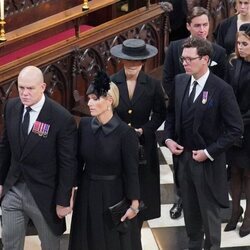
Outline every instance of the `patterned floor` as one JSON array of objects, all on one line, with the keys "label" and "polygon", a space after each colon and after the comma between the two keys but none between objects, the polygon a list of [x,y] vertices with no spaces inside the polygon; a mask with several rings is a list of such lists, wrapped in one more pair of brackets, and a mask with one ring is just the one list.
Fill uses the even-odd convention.
[{"label": "patterned floor", "polygon": [[[169,210],[171,207],[174,199],[173,192],[173,177],[171,168],[172,166],[172,159],[169,150],[165,147],[159,147],[161,180],[161,196],[162,200],[161,211],[161,217],[157,219],[145,222],[142,231],[142,236],[143,250],[182,250],[187,248],[187,238],[184,223],[183,216],[175,221],[169,218]],[[221,215],[222,219],[222,223],[221,227],[222,233],[222,237],[221,250],[250,250],[250,235],[243,238],[239,238],[238,231],[241,223],[239,223],[236,230],[231,232],[224,232],[223,230],[231,212],[231,208],[223,210]],[[38,238],[35,234],[34,236],[27,236],[25,243],[25,250],[41,250]],[[70,215],[67,219],[67,231],[63,236],[61,242],[61,250],[66,250],[68,245],[68,236],[71,218]],[[245,201],[242,199],[242,206],[245,207]],[[32,229],[30,231],[32,234]],[[0,232],[1,234],[1,227]]]}]

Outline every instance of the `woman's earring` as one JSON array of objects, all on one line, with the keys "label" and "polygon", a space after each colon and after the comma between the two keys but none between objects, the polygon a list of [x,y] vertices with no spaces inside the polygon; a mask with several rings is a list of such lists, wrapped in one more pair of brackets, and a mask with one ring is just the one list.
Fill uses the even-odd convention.
[{"label": "woman's earring", "polygon": [[111,107],[109,106],[107,106],[107,110],[110,111],[111,109]]}]

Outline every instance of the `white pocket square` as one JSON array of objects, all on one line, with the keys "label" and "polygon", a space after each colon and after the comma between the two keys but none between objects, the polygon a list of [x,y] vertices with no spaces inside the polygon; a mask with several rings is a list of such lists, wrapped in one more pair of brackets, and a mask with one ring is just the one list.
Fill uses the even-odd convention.
[{"label": "white pocket square", "polygon": [[210,66],[214,66],[218,64],[217,62],[213,61],[211,61]]}]

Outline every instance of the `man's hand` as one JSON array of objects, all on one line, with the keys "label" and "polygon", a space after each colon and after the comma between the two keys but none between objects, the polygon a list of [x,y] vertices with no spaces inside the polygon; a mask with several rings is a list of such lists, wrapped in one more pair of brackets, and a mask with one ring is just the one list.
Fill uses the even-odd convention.
[{"label": "man's hand", "polygon": [[76,188],[73,187],[72,189],[70,201],[70,206],[68,207],[66,207],[58,205],[56,207],[56,211],[57,215],[60,219],[64,218],[64,217],[72,212],[74,203],[74,195]]},{"label": "man's hand", "polygon": [[192,151],[193,155],[192,156],[194,160],[198,162],[202,162],[208,159],[207,155],[205,154],[204,150],[194,150]]},{"label": "man's hand", "polygon": [[0,199],[2,197],[3,185],[0,185]]},{"label": "man's hand", "polygon": [[168,147],[172,154],[176,155],[180,155],[183,152],[184,148],[184,147],[175,142],[175,141],[171,139],[166,141],[166,146]]},{"label": "man's hand", "polygon": [[60,219],[64,218],[64,217],[72,212],[72,208],[71,206],[67,207],[62,207],[64,206],[57,205],[56,207],[56,211],[57,215]]}]

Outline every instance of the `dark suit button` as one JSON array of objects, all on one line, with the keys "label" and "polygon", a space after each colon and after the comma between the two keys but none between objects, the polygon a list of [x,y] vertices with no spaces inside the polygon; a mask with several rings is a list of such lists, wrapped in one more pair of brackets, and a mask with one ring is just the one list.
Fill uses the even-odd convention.
[{"label": "dark suit button", "polygon": [[128,114],[132,114],[133,110],[132,112],[132,109],[129,109],[128,112]]},{"label": "dark suit button", "polygon": [[128,123],[128,126],[131,126],[131,123]]}]

